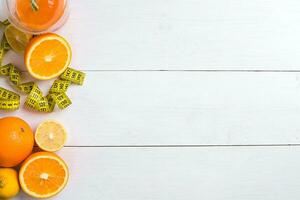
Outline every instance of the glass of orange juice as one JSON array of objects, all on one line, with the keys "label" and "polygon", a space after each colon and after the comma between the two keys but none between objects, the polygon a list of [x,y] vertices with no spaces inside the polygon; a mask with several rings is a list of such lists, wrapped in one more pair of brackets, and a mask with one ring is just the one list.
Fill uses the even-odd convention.
[{"label": "glass of orange juice", "polygon": [[66,21],[69,15],[69,9],[68,0],[6,0],[6,9],[8,14],[8,18],[11,23],[21,30],[33,34],[38,34],[46,32],[51,32],[56,30],[60,28]]}]

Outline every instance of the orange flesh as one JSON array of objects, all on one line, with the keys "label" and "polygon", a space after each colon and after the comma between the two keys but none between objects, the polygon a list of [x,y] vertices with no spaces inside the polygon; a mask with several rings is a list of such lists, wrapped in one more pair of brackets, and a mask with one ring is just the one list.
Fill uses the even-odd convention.
[{"label": "orange flesh", "polygon": [[47,29],[53,25],[60,19],[64,12],[65,2],[64,0],[36,0],[37,4],[39,8],[37,11],[33,10],[30,0],[16,0],[16,13],[19,20],[25,27],[35,30],[42,30]]},{"label": "orange flesh", "polygon": [[67,59],[68,57],[68,53],[67,55],[68,50],[66,46],[65,46],[60,42],[56,40],[47,40],[45,41],[40,43],[31,54],[30,62],[31,70],[35,73],[41,76],[49,76],[56,73],[62,69],[66,64]]},{"label": "orange flesh", "polygon": [[[45,158],[39,158],[39,159],[32,161],[27,167],[24,172],[24,181],[28,190],[37,194],[42,195],[46,195],[55,192],[62,186],[67,175],[63,167],[64,166],[61,166],[59,162],[53,159]],[[47,180],[41,178],[42,173],[43,174],[47,174],[48,176]]]}]

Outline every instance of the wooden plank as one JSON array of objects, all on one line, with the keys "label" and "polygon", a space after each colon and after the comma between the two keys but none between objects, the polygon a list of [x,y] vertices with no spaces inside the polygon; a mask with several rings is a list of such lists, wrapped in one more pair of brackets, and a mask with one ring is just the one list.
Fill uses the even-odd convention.
[{"label": "wooden plank", "polygon": [[[186,70],[205,69],[210,70],[214,69],[223,70],[233,69],[238,70],[279,70],[300,70],[300,45],[296,45],[300,42],[300,26],[296,25],[300,19],[300,1],[290,0],[250,0],[243,0],[239,1],[233,0],[213,0],[207,1],[183,0],[155,0],[147,2],[138,0],[128,0],[124,1],[114,0],[87,0],[83,2],[78,0],[72,0],[71,5],[71,16],[65,27],[59,32],[68,38],[74,49],[73,65],[88,70]],[[3,19],[4,12],[0,12],[0,19]]]},{"label": "wooden plank", "polygon": [[[299,73],[265,73],[238,72],[234,73],[221,72],[129,72],[88,72],[84,87],[72,86],[67,93],[73,101],[73,105],[68,109],[62,112],[58,110],[51,114],[45,114],[29,113],[25,109],[11,114],[20,116],[27,120],[34,127],[42,120],[51,118],[63,121],[70,133],[68,145],[158,145],[181,144],[281,144],[300,143],[299,133],[300,129],[299,119],[300,111]],[[51,83],[42,81],[38,83],[45,92]],[[9,88],[6,79],[0,78],[0,85]]]},{"label": "wooden plank", "polygon": [[[161,200],[171,199],[175,200],[190,199],[202,199],[225,200],[239,199],[248,200],[267,200],[300,199],[299,171],[300,165],[300,147],[237,147],[209,148],[64,148],[60,153],[69,165],[71,176],[67,187],[56,199],[72,199],[76,200],[87,199],[118,200],[148,200],[152,199]],[[21,195],[18,199],[28,199]]]}]

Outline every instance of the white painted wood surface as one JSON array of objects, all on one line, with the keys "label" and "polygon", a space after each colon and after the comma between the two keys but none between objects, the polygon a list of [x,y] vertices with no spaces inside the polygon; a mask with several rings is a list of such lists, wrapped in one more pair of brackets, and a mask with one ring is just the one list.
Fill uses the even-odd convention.
[{"label": "white painted wood surface", "polygon": [[274,70],[300,70],[300,36],[299,16],[300,1],[294,0],[211,0],[154,0],[150,1],[132,0],[85,0],[83,4],[80,0],[71,0],[71,16],[65,27],[59,32],[67,37],[73,46],[73,64],[83,69],[90,70],[194,70],[204,69],[211,70],[217,69],[222,70],[232,69],[237,70]]},{"label": "white painted wood surface", "polygon": [[[13,113],[0,113],[0,116],[13,115],[23,117],[34,127],[42,120],[52,118],[62,121],[70,133],[67,147],[59,152],[70,166],[71,178],[68,186],[64,192],[55,199],[71,199],[138,200],[142,199],[166,200],[170,199],[249,200],[300,199],[299,179],[300,127],[298,120],[300,116],[300,28],[297,24],[300,19],[300,2],[295,0],[254,0],[250,1],[218,0],[155,0],[151,1],[129,0],[89,0],[83,1],[71,0],[71,15],[68,22],[59,32],[72,43],[74,57],[71,66],[86,71],[87,79],[83,87],[74,86],[67,92],[73,101],[73,105],[65,111],[48,114],[31,113],[23,109]],[[24,70],[21,56],[11,53],[6,57],[5,62],[12,61]],[[38,82],[45,93],[51,82]],[[3,0],[0,0],[0,20],[4,19],[3,8]],[[7,81],[1,77],[0,85],[9,88]],[[22,193],[17,199],[30,199]]]},{"label": "white painted wood surface", "polygon": [[[252,200],[267,200],[298,199],[300,195],[299,171],[300,165],[300,147],[207,147],[199,148],[66,148],[59,153],[66,159],[70,166],[71,175],[69,186],[55,199],[87,199],[94,200],[98,199],[105,200],[151,200],[156,199],[167,200],[197,199],[224,200],[239,200],[243,199]],[[28,199],[21,196],[20,199]]]},{"label": "white painted wood surface", "polygon": [[204,69],[211,70],[215,69],[224,70],[232,69],[237,70],[245,69],[252,70],[270,70],[274,69],[281,70],[300,70],[300,32],[299,19],[300,1],[294,0],[176,0],[154,0],[150,1],[140,0],[86,0],[83,6],[79,0],[72,0],[72,15],[67,25],[61,32],[71,40],[74,46],[79,48],[74,48],[74,56],[73,63],[84,69],[103,70],[131,70],[155,70],[159,69],[178,70],[191,70]]},{"label": "white painted wood surface", "polygon": [[[266,73],[244,72],[225,73],[215,72],[163,72],[159,71],[145,72],[111,72],[106,71],[102,72],[88,72],[86,81],[83,87],[73,86],[69,89],[68,93],[73,102],[71,107],[63,111],[58,110],[51,114],[33,114],[23,109],[12,114],[26,118],[34,128],[40,122],[48,118],[52,118],[62,121],[71,133],[67,145],[83,145],[87,146],[108,145],[184,145],[191,144],[195,145],[220,144],[224,145],[255,144],[289,144],[300,143],[300,122],[300,73],[284,72],[286,73],[270,72]],[[39,82],[40,87],[46,92],[52,82]],[[6,84],[7,80],[2,77],[0,84]]]}]

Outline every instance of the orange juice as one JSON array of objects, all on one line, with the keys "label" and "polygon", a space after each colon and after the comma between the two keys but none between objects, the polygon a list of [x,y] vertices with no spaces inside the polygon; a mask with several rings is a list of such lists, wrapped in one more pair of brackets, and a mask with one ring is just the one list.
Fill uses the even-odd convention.
[{"label": "orange juice", "polygon": [[49,28],[57,22],[63,15],[65,7],[65,0],[35,0],[36,4],[39,8],[35,10],[32,5],[32,1],[28,0],[16,0],[16,14],[18,19],[22,25],[30,29],[35,30],[45,30]]}]

